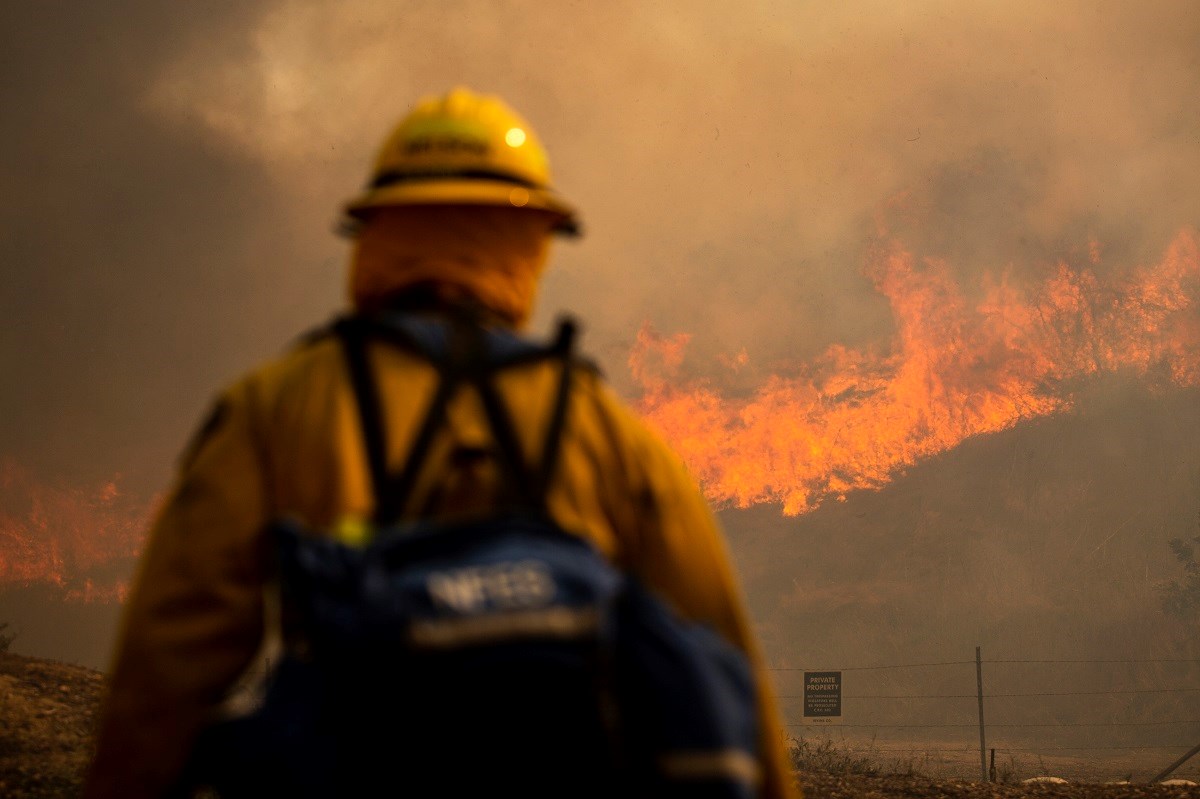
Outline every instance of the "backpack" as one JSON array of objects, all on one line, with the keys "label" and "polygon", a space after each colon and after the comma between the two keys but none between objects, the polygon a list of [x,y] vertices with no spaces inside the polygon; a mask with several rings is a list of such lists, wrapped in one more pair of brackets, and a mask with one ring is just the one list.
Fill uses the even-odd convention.
[{"label": "backpack", "polygon": [[[756,795],[758,730],[752,672],[743,653],[705,626],[680,620],[669,607],[603,557],[587,540],[560,528],[546,512],[545,497],[556,463],[577,358],[572,353],[574,325],[563,321],[554,342],[545,347],[462,320],[437,320],[392,312],[375,318],[346,317],[333,326],[342,343],[358,403],[376,500],[375,536],[363,546],[350,546],[289,519],[271,525],[285,615],[286,654],[270,678],[261,707],[249,715],[217,723],[201,734],[190,775],[222,796],[470,796],[512,791],[523,797],[701,797],[745,799]],[[494,514],[465,523],[400,521],[451,397],[461,389],[478,392],[497,450],[504,496]],[[369,339],[383,340],[428,360],[439,370],[439,383],[403,468],[394,475],[386,470],[384,416],[364,351]],[[538,461],[523,453],[493,378],[503,370],[544,360],[561,361],[561,378]]]}]

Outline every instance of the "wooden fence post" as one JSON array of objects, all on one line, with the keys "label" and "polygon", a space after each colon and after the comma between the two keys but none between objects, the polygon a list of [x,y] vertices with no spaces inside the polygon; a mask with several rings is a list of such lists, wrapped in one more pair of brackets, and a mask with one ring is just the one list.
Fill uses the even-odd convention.
[{"label": "wooden fence post", "polygon": [[979,734],[981,769],[981,778],[984,783],[989,781],[986,758],[984,715],[982,675],[981,649],[978,645],[976,651],[977,693],[978,702]]}]

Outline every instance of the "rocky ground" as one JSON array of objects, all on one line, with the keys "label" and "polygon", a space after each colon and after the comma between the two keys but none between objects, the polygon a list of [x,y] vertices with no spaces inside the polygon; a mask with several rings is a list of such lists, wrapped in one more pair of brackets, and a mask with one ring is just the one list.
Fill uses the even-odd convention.
[{"label": "rocky ground", "polygon": [[[96,710],[103,690],[103,674],[88,668],[0,652],[0,797],[7,799],[45,799],[78,796],[89,757]],[[1199,787],[1134,784],[1041,783],[1031,784],[990,784],[907,775],[857,774],[840,767],[848,762],[833,750],[810,751],[814,765],[799,775],[808,799],[935,799],[984,799],[1015,797],[1096,797],[1100,799],[1132,799],[1136,797],[1200,797]]]}]

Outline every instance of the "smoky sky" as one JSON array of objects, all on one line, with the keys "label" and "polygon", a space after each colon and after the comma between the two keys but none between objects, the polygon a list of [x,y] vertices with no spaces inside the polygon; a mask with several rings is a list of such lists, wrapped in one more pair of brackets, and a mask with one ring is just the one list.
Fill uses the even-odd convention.
[{"label": "smoky sky", "polygon": [[881,235],[900,237],[916,254],[947,260],[966,285],[983,272],[1006,269],[1031,277],[1099,242],[1101,270],[1121,271],[1156,260],[1179,227],[1200,225],[1200,8],[1191,2],[972,3],[612,2],[601,4],[346,0],[342,2],[9,3],[0,11],[1,319],[0,452],[56,480],[91,481],[122,474],[126,487],[149,494],[161,488],[183,440],[218,388],[342,307],[346,243],[333,233],[339,205],[361,186],[381,137],[418,97],[460,84],[502,96],[529,119],[548,147],[558,188],[581,209],[587,236],[556,247],[534,326],[541,329],[561,310],[583,319],[587,345],[620,390],[632,390],[623,363],[641,323],[692,333],[699,363],[742,351],[763,368],[787,368],[835,343],[888,342],[891,314],[861,269],[866,250]]}]

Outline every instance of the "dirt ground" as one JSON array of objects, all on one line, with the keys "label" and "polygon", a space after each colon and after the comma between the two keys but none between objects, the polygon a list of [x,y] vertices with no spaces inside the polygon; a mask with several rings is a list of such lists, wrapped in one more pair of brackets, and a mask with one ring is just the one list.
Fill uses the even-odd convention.
[{"label": "dirt ground", "polygon": [[[55,799],[78,796],[91,752],[96,710],[104,688],[104,674],[84,667],[0,652],[0,797],[7,799]],[[1065,784],[989,784],[936,776],[869,776],[812,772],[799,775],[807,799],[885,799],[951,797],[965,799],[1012,797],[1097,797],[1101,799],[1130,799],[1134,797],[1200,797],[1200,787],[1076,782]]]},{"label": "dirt ground", "polygon": [[9,653],[0,653],[0,796],[10,799],[56,798],[78,796],[84,771],[91,754],[91,744],[96,708],[103,689],[103,675],[99,672],[78,666],[26,657]]},{"label": "dirt ground", "polygon": [[1111,785],[1088,783],[1042,784],[1020,784],[1010,785],[935,779],[901,775],[872,777],[813,773],[800,775],[806,799],[898,799],[902,797],[914,799],[993,799],[1023,797],[1056,797],[1079,799],[1086,797],[1100,799],[1133,799],[1137,797],[1200,797],[1199,787],[1138,784]]}]

